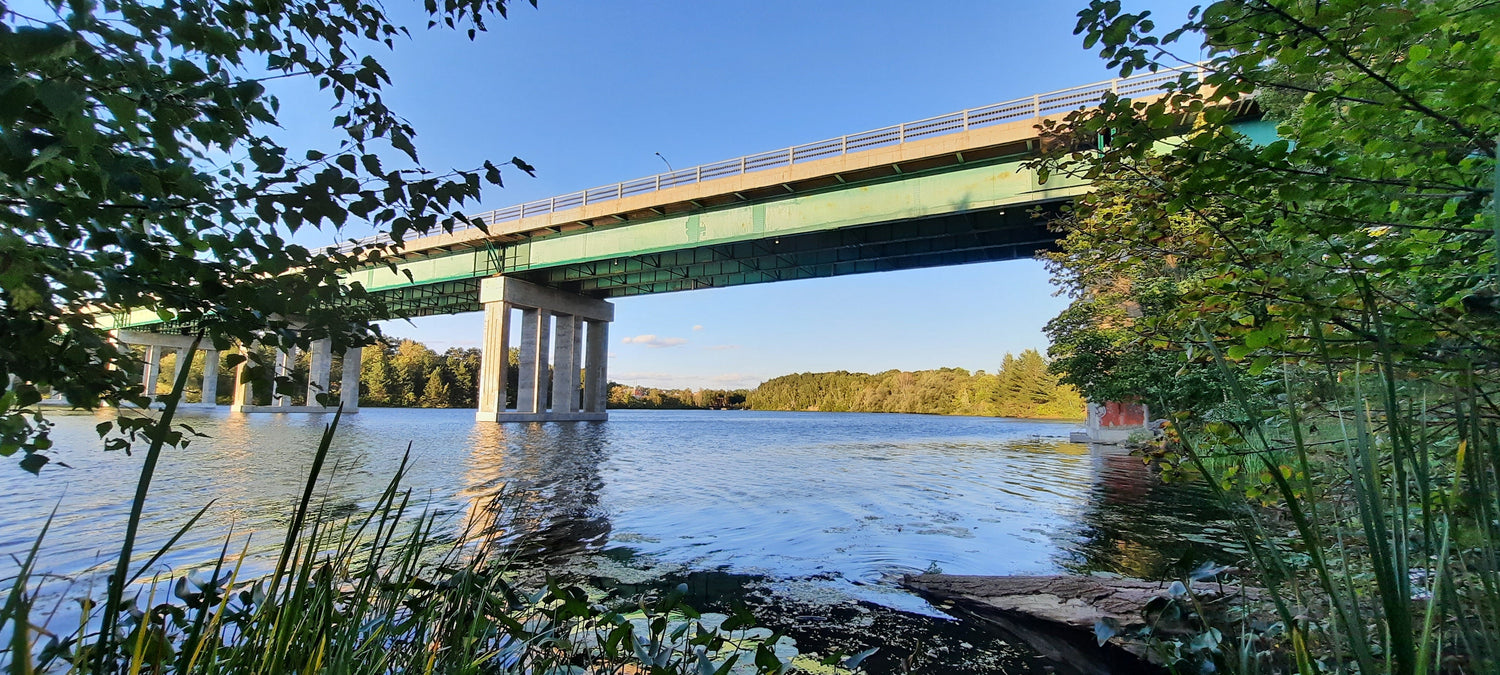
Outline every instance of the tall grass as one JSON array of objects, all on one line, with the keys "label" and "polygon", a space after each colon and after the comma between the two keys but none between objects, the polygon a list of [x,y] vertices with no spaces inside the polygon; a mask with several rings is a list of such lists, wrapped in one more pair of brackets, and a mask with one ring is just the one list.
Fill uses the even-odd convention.
[{"label": "tall grass", "polygon": [[[50,626],[35,606],[43,590],[36,572],[50,520],[43,524],[0,605],[0,635],[10,634],[0,656],[10,672],[236,674],[325,673],[677,673],[780,672],[786,669],[772,649],[776,639],[745,614],[710,621],[682,602],[683,589],[653,597],[596,602],[584,589],[549,579],[534,590],[521,589],[502,542],[469,530],[454,536],[436,514],[414,504],[410,491],[401,489],[407,457],[375,502],[364,514],[337,519],[326,519],[314,497],[341,414],[337,412],[322,434],[299,502],[289,505],[291,516],[272,573],[249,579],[244,567],[249,538],[236,550],[231,532],[206,577],[186,575],[140,579],[203,514],[201,510],[143,565],[134,566],[134,543],[158,457],[171,439],[172,420],[187,376],[183,368],[158,420],[146,430],[149,441],[128,522],[103,601],[80,598],[81,620],[71,627]],[[505,508],[503,496],[491,507]]]},{"label": "tall grass", "polygon": [[[1343,673],[1409,675],[1500,672],[1500,449],[1486,375],[1470,367],[1440,375],[1402,368],[1384,339],[1379,317],[1372,312],[1371,322],[1380,338],[1362,357],[1343,363],[1322,350],[1312,369],[1327,380],[1321,390],[1339,393],[1333,400],[1299,400],[1291,381],[1308,373],[1307,361],[1284,365],[1281,406],[1275,410],[1257,409],[1209,338],[1204,340],[1224,371],[1227,395],[1240,406],[1248,425],[1211,425],[1196,433],[1177,428],[1181,453],[1234,512],[1250,554],[1252,581],[1264,591],[1243,613],[1236,641],[1177,660],[1174,668],[1253,673]],[[1308,439],[1319,424],[1317,443]]]}]

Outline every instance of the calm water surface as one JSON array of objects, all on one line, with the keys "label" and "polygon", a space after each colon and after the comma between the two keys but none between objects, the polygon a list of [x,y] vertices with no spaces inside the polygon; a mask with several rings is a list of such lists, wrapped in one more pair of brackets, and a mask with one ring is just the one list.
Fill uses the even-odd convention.
[{"label": "calm water surface", "polygon": [[[931,624],[934,610],[896,585],[901,574],[933,569],[960,574],[1013,574],[1106,571],[1157,578],[1195,565],[1222,532],[1189,516],[1202,507],[1202,496],[1185,487],[1160,485],[1129,455],[1065,441],[1074,424],[1000,419],[903,415],[721,411],[613,411],[609,423],[476,425],[469,410],[365,409],[342,423],[328,461],[338,467],[325,492],[330,513],[354,513],[377,497],[409,448],[413,464],[405,484],[458,527],[474,522],[510,529],[486,507],[502,487],[527,506],[528,522],[516,544],[548,564],[594,559],[736,579],[759,579],[775,592],[864,607]],[[164,562],[174,569],[190,568],[216,556],[232,529],[236,550],[249,535],[263,570],[299,495],[324,417],[193,412],[180,418],[207,436],[163,455],[147,508],[143,559],[203,505],[214,502],[206,517]],[[0,567],[29,548],[40,524],[56,505],[58,512],[43,550],[41,567],[82,584],[98,583],[123,530],[141,456],[102,452],[94,425],[109,416],[59,413],[54,457],[72,468],[50,465],[36,478],[8,462],[0,466],[0,488],[7,496],[7,517],[0,525]],[[1033,670],[1025,653],[1002,657],[1010,672]]]}]

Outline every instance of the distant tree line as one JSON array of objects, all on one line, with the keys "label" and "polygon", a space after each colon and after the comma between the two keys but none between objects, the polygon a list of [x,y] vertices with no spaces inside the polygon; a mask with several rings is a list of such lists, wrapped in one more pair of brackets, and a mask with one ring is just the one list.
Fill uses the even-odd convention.
[{"label": "distant tree line", "polygon": [[981,371],[973,373],[961,368],[948,368],[911,372],[895,370],[872,374],[846,372],[804,373],[776,377],[762,384],[748,396],[749,407],[758,410],[793,410],[847,412],[882,412],[1076,419],[1085,416],[1085,401],[1076,390],[1060,383],[1055,375],[1049,373],[1046,360],[1035,350],[1025,350],[1020,356],[1006,355],[998,372],[992,374]]},{"label": "distant tree line", "polygon": [[[1085,404],[1078,392],[1048,372],[1048,362],[1035,350],[1026,350],[1018,356],[1007,354],[996,373],[950,368],[912,372],[893,370],[875,374],[845,372],[803,373],[773,378],[753,390],[650,388],[610,382],[607,407],[618,409],[734,409],[920,413],[1038,418],[1082,418]],[[364,349],[361,377],[361,405],[375,407],[476,408],[481,352],[476,348],[450,348],[441,354],[412,339]],[[513,407],[518,386],[518,349],[511,348],[507,405]]]},{"label": "distant tree line", "polygon": [[661,389],[627,385],[611,382],[607,407],[617,409],[637,408],[652,409],[744,409],[748,407],[747,399],[751,392],[747,389],[726,390],[712,389]]}]

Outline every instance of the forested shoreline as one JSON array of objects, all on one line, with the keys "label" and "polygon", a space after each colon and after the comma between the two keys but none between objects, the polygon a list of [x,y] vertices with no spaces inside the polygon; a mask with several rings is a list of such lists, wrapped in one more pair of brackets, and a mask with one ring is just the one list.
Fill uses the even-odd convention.
[{"label": "forested shoreline", "polygon": [[[998,371],[992,373],[955,368],[915,371],[891,370],[873,374],[842,371],[789,374],[770,379],[755,389],[657,388],[610,382],[609,407],[615,409],[738,409],[843,412],[879,412],[1075,419],[1084,417],[1084,400],[1075,390],[1049,373],[1047,361],[1034,349],[1017,356],[1006,354]],[[366,348],[361,373],[361,406],[379,407],[463,408],[476,406],[480,350],[472,348],[452,348],[440,353],[416,341],[403,339],[390,345]],[[516,370],[511,368],[510,396],[514,397]],[[514,364],[518,359],[513,348],[510,361]]]},{"label": "forested shoreline", "polygon": [[1006,355],[999,371],[992,373],[955,368],[915,371],[890,370],[875,374],[853,373],[846,371],[792,374],[770,379],[749,394],[748,407],[758,410],[795,410],[837,412],[873,412],[1041,418],[1082,419],[1085,414],[1084,400],[1073,387],[1059,383],[1057,377],[1048,372],[1047,361],[1035,350],[1025,350],[1020,356]]}]

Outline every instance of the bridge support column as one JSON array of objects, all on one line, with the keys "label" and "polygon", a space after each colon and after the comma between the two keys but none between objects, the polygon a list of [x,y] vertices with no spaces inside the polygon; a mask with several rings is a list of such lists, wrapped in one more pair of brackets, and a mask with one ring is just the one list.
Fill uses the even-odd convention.
[{"label": "bridge support column", "polygon": [[607,363],[608,329],[609,321],[587,321],[587,349],[584,372],[584,387],[583,410],[590,413],[605,413],[608,396]]},{"label": "bridge support column", "polygon": [[485,420],[487,413],[493,420],[494,414],[507,410],[507,396],[509,361],[509,343],[511,306],[503,300],[484,304],[485,319],[478,390],[478,419]]},{"label": "bridge support column", "polygon": [[[141,381],[147,395],[154,398],[157,394],[157,386],[165,354],[172,353],[176,355],[172,379],[174,383],[184,368],[191,368],[192,355],[188,353],[194,339],[190,336],[139,331],[116,330],[111,332],[111,340],[122,350],[128,345],[143,345],[145,349],[144,365]],[[188,403],[185,396],[178,406],[211,407],[215,405],[218,371],[218,352],[210,348],[204,348],[202,343],[199,351],[204,354],[205,362],[200,388],[202,395],[197,403]]]},{"label": "bridge support column", "polygon": [[307,390],[306,395],[306,405],[317,405],[317,395],[330,392],[331,382],[330,378],[332,361],[331,340],[326,338],[313,342],[310,346],[310,353]]},{"label": "bridge support column", "polygon": [[[279,378],[290,377],[293,372],[298,354],[296,346],[290,346],[283,350],[276,352],[273,378]],[[274,407],[283,408],[291,408],[291,398],[289,394],[282,391],[284,385],[273,379],[272,388],[272,399]]]},{"label": "bridge support column", "polygon": [[230,410],[238,412],[242,411],[248,406],[253,406],[253,392],[252,385],[248,372],[248,363],[249,348],[241,344],[238,349],[238,353],[243,359],[239,364],[235,366],[232,404]]},{"label": "bridge support column", "polygon": [[220,365],[220,355],[218,351],[210,349],[203,352],[204,364],[200,394],[200,404],[207,406],[217,406],[217,388]]},{"label": "bridge support column", "polygon": [[152,344],[147,344],[145,352],[145,359],[142,383],[147,397],[154,398],[157,392],[157,384],[160,374],[160,366],[165,352],[165,348]]},{"label": "bridge support column", "polygon": [[345,350],[343,354],[340,382],[340,403],[345,414],[357,413],[359,409],[360,385],[360,377],[362,370],[362,347],[353,347]]},{"label": "bridge support column", "polygon": [[557,315],[553,365],[552,394],[552,411],[562,413],[579,413],[579,378],[582,353],[583,321],[580,317],[568,315]]},{"label": "bridge support column", "polygon": [[[482,280],[480,298],[485,307],[486,317],[480,377],[478,420],[499,422],[562,421],[590,421],[607,419],[600,384],[607,355],[607,323],[613,320],[613,304],[505,277],[493,277]],[[516,411],[506,409],[506,386],[508,371],[510,312],[514,307],[522,312]],[[579,404],[579,367],[585,370],[585,400]],[[583,350],[585,325],[588,332],[588,351]],[[549,354],[555,364],[549,373]],[[554,316],[558,325],[554,332],[551,326]],[[548,409],[549,391],[552,405]]]},{"label": "bridge support column", "polygon": [[550,342],[551,315],[547,310],[539,308],[522,308],[522,331],[519,358],[520,377],[518,383],[517,412],[542,413],[547,412],[549,379],[548,349]]}]

